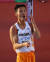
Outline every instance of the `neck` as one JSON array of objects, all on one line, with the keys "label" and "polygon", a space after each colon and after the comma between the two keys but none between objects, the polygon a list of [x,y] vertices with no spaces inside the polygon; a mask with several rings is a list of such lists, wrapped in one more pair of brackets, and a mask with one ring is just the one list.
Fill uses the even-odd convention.
[{"label": "neck", "polygon": [[24,25],[25,23],[24,19],[23,21],[22,21],[18,19],[18,23],[21,25]]},{"label": "neck", "polygon": [[17,22],[20,28],[23,29],[24,29],[26,25],[25,22],[26,21],[22,21],[18,20],[18,22]]}]

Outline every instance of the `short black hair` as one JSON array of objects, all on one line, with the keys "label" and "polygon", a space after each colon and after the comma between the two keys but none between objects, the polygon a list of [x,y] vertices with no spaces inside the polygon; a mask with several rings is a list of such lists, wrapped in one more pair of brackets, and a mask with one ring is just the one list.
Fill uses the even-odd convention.
[{"label": "short black hair", "polygon": [[17,9],[21,7],[25,7],[26,9],[26,5],[22,4],[17,4],[14,8],[15,11],[17,11]]}]

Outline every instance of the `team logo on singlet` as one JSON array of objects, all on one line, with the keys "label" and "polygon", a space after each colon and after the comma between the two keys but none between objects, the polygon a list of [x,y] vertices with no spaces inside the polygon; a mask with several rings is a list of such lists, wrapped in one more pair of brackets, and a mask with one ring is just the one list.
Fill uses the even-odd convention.
[{"label": "team logo on singlet", "polygon": [[19,36],[27,36],[31,34],[29,33],[22,33],[24,34],[19,34]]}]

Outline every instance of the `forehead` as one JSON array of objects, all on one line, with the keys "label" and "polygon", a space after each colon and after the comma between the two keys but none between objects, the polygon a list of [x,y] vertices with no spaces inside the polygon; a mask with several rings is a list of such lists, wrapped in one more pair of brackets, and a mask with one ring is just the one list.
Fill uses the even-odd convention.
[{"label": "forehead", "polygon": [[19,7],[18,10],[26,10],[26,8],[24,7]]}]

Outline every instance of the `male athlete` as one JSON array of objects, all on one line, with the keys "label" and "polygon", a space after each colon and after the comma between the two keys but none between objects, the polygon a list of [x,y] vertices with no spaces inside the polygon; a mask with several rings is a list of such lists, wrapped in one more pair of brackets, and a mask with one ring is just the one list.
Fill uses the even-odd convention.
[{"label": "male athlete", "polygon": [[32,17],[31,22],[32,23],[28,23],[28,21],[26,21],[26,15],[27,17],[26,13],[27,15],[26,6],[23,4],[20,5],[16,5],[14,9],[15,11],[15,15],[17,18],[17,22],[13,24],[10,28],[10,37],[13,47],[14,50],[17,54],[16,62],[35,62],[35,52],[34,54],[35,50],[34,45],[34,41],[33,38],[35,34],[37,38],[40,38],[40,33]]}]

